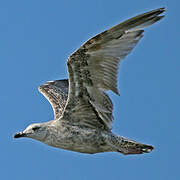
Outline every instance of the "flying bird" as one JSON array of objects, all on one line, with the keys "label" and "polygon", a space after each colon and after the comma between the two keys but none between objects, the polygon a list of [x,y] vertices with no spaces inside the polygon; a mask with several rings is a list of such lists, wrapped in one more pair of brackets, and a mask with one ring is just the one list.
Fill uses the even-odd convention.
[{"label": "flying bird", "polygon": [[48,145],[55,147],[78,152],[91,154],[103,152],[119,152],[125,155],[132,154],[137,154],[148,153],[153,150],[153,146],[140,143],[117,135],[112,132],[113,110],[113,104],[106,91],[110,90],[119,96],[119,92],[117,86],[117,76],[119,64],[132,50],[143,36],[144,28],[151,25],[160,20],[165,16],[161,15],[165,10],[165,8],[160,8],[155,10],[139,15],[123,22],[97,35],[86,42],[67,59],[67,64],[69,79],[59,80],[48,82],[39,87],[39,91],[46,97],[53,107],[54,113],[54,120],[47,122],[32,124],[27,127],[24,131],[15,134],[14,138],[26,137],[38,140]]}]

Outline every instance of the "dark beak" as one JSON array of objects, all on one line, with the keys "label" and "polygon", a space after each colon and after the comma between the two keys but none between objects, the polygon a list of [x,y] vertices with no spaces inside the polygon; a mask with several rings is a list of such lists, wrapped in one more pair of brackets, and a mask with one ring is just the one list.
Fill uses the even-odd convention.
[{"label": "dark beak", "polygon": [[26,134],[22,132],[19,132],[15,134],[14,137],[15,138],[25,137],[26,135]]}]

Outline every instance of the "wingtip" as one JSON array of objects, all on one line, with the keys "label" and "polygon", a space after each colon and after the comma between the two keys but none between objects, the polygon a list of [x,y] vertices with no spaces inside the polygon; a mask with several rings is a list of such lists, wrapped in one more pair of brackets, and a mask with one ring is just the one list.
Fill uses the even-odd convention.
[{"label": "wingtip", "polygon": [[160,14],[166,11],[166,8],[164,7],[160,8],[158,8],[152,11],[156,11],[160,13],[158,14]]},{"label": "wingtip", "polygon": [[[153,11],[157,12],[157,15],[159,15],[165,12],[167,10],[165,9],[167,8],[163,7],[155,10]],[[164,17],[166,15],[161,15],[163,16],[156,16],[159,17]]]},{"label": "wingtip", "polygon": [[[159,7],[159,11],[160,13],[158,14],[161,14],[165,12],[166,10],[166,8],[164,7],[160,8]],[[160,17],[164,17],[166,15],[161,15],[163,16],[158,16]]]},{"label": "wingtip", "polygon": [[152,15],[158,17],[158,15],[159,15],[166,11],[166,8],[164,7],[160,8],[158,8],[147,12],[143,14],[146,15]]},{"label": "wingtip", "polygon": [[165,7],[162,7],[157,9],[158,11],[158,9],[164,12],[166,9]]},{"label": "wingtip", "polygon": [[163,12],[167,10],[165,9],[167,8],[164,7],[160,8]]}]

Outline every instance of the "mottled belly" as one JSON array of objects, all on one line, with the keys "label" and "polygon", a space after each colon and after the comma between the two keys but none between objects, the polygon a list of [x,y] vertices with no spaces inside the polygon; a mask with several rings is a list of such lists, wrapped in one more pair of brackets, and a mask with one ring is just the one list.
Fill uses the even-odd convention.
[{"label": "mottled belly", "polygon": [[[51,141],[45,143],[51,146],[68,150],[84,153],[88,153],[90,154],[104,152],[111,151],[110,148],[106,142],[106,140],[102,133],[100,132],[90,130],[88,131],[75,131],[67,133],[62,134],[58,136],[60,138],[55,137],[51,137]],[[53,142],[52,140],[53,138]]]}]

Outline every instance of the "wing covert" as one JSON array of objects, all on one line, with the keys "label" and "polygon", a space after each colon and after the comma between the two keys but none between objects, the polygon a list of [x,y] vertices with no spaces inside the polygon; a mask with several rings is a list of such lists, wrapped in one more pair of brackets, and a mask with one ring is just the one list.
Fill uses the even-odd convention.
[{"label": "wing covert", "polygon": [[69,87],[68,83],[68,79],[63,79],[65,80],[60,80],[50,81],[40,86],[39,86],[38,90],[43,94],[50,103],[53,109],[54,113],[54,119],[58,119],[61,115],[63,111],[66,104],[67,99],[68,95],[68,87]]}]

